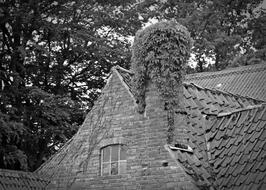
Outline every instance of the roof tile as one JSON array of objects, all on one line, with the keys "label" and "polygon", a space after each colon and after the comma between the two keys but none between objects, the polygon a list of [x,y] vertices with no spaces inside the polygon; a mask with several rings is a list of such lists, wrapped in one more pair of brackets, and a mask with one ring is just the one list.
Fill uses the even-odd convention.
[{"label": "roof tile", "polygon": [[260,64],[234,68],[229,69],[216,72],[206,72],[194,74],[186,75],[186,81],[189,82],[195,83],[195,84],[209,88],[214,88],[230,92],[230,93],[239,94],[243,96],[247,96],[266,101],[266,61],[265,63]]},{"label": "roof tile", "polygon": [[258,185],[257,188],[258,189],[263,189],[261,190],[266,189],[266,181],[264,181],[264,182]]},{"label": "roof tile", "polygon": [[[186,172],[194,177],[198,184],[209,186],[215,186],[219,189],[227,189],[242,188],[246,187],[243,182],[247,179],[247,175],[242,175],[243,169],[249,167],[247,157],[245,154],[245,149],[250,155],[254,155],[254,164],[253,168],[257,167],[261,159],[265,157],[265,151],[257,152],[261,149],[266,150],[265,145],[261,142],[260,138],[264,139],[265,124],[264,123],[266,112],[262,113],[265,108],[261,109],[249,109],[240,111],[235,109],[245,109],[249,106],[260,104],[264,101],[232,94],[234,88],[239,88],[235,86],[230,93],[225,91],[227,89],[211,89],[202,87],[188,82],[193,80],[187,79],[187,82],[183,83],[184,94],[183,99],[184,106],[186,110],[188,119],[188,132],[194,153],[192,155],[185,152],[169,150],[170,155],[174,155],[173,159],[180,162],[185,169]],[[69,148],[68,144],[40,168],[41,172],[45,172],[52,175],[55,173],[62,160],[70,157],[64,158]],[[132,73],[118,67],[116,69],[121,76],[134,98],[134,93],[131,82]],[[223,80],[229,80],[228,84],[235,85],[236,77],[239,71],[230,72],[224,71],[218,76],[223,76]],[[217,72],[215,76],[211,74],[204,79],[206,83],[211,81],[208,79],[219,79],[215,82],[221,82],[221,77],[216,77]],[[264,167],[259,167],[264,170],[254,174],[266,176]],[[256,183],[251,175],[250,177],[252,186]],[[251,68],[248,72],[241,70],[241,72],[246,73],[255,72]],[[245,81],[247,78],[237,78],[237,81]],[[218,113],[225,113],[228,115],[219,116]],[[203,81],[203,78],[199,77],[198,79]],[[249,94],[243,94],[241,95],[249,96]],[[262,129],[264,131],[258,136]],[[71,139],[75,142],[75,137]],[[223,83],[223,86],[228,85]],[[261,68],[255,71],[261,70]],[[259,118],[257,115],[261,115]],[[259,127],[261,130],[257,130]]]},{"label": "roof tile", "polygon": [[[227,135],[228,139],[228,143],[224,147],[225,143],[219,143],[219,138],[212,138],[208,139],[211,145],[214,150],[211,152],[214,164],[217,174],[217,178],[222,178],[217,181],[219,187],[224,186],[230,188],[234,185],[240,186],[244,189],[246,182],[253,184],[257,183],[260,179],[266,180],[265,176],[266,172],[266,166],[263,167],[262,165],[265,161],[266,156],[265,151],[261,151],[266,145],[264,140],[260,140],[260,138],[264,139],[264,136],[266,132],[266,123],[262,119],[258,120],[257,115],[261,115],[261,112],[264,112],[265,105],[262,105],[263,109],[254,108],[233,113],[230,115],[217,118],[223,124],[219,123],[220,127],[216,127],[218,122],[214,122],[211,124],[216,125],[211,127],[218,130],[216,135],[220,136]],[[227,120],[223,119],[226,117],[234,118],[236,115],[238,119],[235,119],[234,124],[229,125]],[[224,131],[224,127],[230,128],[233,126],[235,130],[228,129]],[[235,182],[231,184],[232,181],[227,178],[234,178]],[[213,132],[211,129],[207,134]]]},{"label": "roof tile", "polygon": [[0,169],[0,189],[7,190],[19,190],[23,189],[32,190],[30,189],[39,190],[43,190],[48,185],[49,181],[38,176],[37,174],[29,172],[16,171],[12,170]]}]

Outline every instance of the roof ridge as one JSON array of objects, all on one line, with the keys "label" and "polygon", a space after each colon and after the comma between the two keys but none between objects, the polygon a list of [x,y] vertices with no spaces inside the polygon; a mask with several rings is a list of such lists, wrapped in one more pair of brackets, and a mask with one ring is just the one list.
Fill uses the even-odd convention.
[{"label": "roof ridge", "polygon": [[232,111],[226,112],[221,113],[217,114],[217,117],[222,117],[226,116],[231,115],[234,113],[235,113],[248,110],[252,110],[258,108],[260,108],[266,105],[265,103],[261,103],[263,104],[255,105],[251,105],[244,108],[236,109]]},{"label": "roof ridge", "polygon": [[[264,101],[260,99],[256,99],[248,96],[244,96],[239,94],[234,94],[227,91],[222,90],[214,88],[211,88],[203,87],[192,82],[190,82],[185,80],[182,82],[183,86],[188,85],[192,85],[200,89],[205,90],[209,90],[211,92],[215,93],[219,93],[233,97],[240,98],[244,98],[250,100],[261,102],[265,102]],[[116,66],[114,66],[113,69],[123,78],[120,73],[120,71],[121,71],[128,72],[126,73],[133,75],[131,74],[135,74],[131,71],[123,68],[118,65]],[[128,88],[131,88],[127,85],[129,84],[124,83],[124,85],[128,86]],[[266,63],[265,65],[265,70],[266,68]],[[129,90],[131,94],[132,94],[130,90]]]},{"label": "roof ridge", "polygon": [[124,68],[118,65],[114,65],[116,66],[112,67],[112,69],[116,69],[117,71],[117,69],[121,70],[130,74],[134,74],[134,72],[130,70]]},{"label": "roof ridge", "polygon": [[[237,67],[226,69],[219,71],[203,72],[190,74],[186,74],[184,80],[184,81],[197,79],[200,78],[211,78],[219,75],[220,76],[228,75],[233,73],[237,73],[242,74],[240,73],[254,72],[258,70],[266,70],[266,62],[263,62],[263,63],[251,65],[249,65]],[[116,65],[112,67],[112,69],[119,70],[123,71],[132,75],[134,75],[134,72],[130,70],[124,68],[118,65]],[[203,73],[203,76],[199,76],[202,75]]]},{"label": "roof ridge", "polygon": [[25,177],[28,178],[33,178],[37,179],[41,181],[49,182],[49,179],[43,176],[38,173],[26,171],[17,170],[5,169],[1,169],[0,167],[0,174],[3,173],[6,175],[20,174],[19,175],[20,178],[21,176],[25,178]]},{"label": "roof ridge", "polygon": [[202,90],[208,90],[215,93],[220,93],[222,94],[231,96],[239,98],[243,98],[252,100],[261,102],[265,102],[263,100],[257,99],[247,96],[240,95],[238,94],[234,94],[227,91],[222,90],[214,88],[211,88],[203,87],[199,85],[192,82],[188,82],[184,81],[183,84],[184,85],[191,85]]},{"label": "roof ridge", "polygon": [[266,68],[266,62],[263,62],[263,63],[251,65],[242,66],[238,67],[230,68],[224,70],[218,71],[203,72],[190,74],[185,75],[185,80],[194,80],[199,78],[203,79],[204,78],[211,78],[217,76],[222,76],[226,75],[233,74],[237,73],[238,74],[250,72],[254,72],[258,70],[265,70]]},{"label": "roof ridge", "polygon": [[33,173],[28,171],[16,170],[8,169],[4,169],[0,168],[0,173],[3,172],[17,173],[30,174],[35,174]]}]

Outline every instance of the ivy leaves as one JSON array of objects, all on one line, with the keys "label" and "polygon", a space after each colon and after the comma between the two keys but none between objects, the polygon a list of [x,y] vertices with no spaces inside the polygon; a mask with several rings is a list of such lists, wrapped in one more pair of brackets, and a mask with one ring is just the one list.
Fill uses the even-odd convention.
[{"label": "ivy leaves", "polygon": [[133,80],[133,87],[135,91],[138,105],[138,111],[142,114],[145,110],[145,95],[147,80],[151,80],[156,86],[164,102],[165,108],[167,111],[168,131],[167,137],[167,143],[172,143],[174,135],[174,118],[175,110],[182,109],[180,105],[180,100],[183,88],[182,87],[182,80],[184,73],[184,68],[187,60],[190,54],[190,50],[192,45],[192,41],[189,33],[185,27],[174,21],[170,21],[166,22],[162,22],[152,25],[137,33],[135,39],[133,46],[132,64],[131,66],[135,73]]},{"label": "ivy leaves", "polygon": [[[168,105],[176,106],[179,104],[177,98],[181,88],[184,71],[184,67],[190,53],[190,49],[192,45],[192,41],[189,33],[185,27],[174,21],[168,21],[166,22],[161,22],[157,23],[137,32],[133,46],[132,64],[131,66],[135,73],[133,81],[133,85],[135,89],[138,103],[139,102],[145,103],[145,81],[150,79],[157,86],[158,90],[164,101],[171,103]],[[138,111],[142,112],[145,110],[141,109]],[[140,105],[140,107],[144,107],[144,105]]]}]

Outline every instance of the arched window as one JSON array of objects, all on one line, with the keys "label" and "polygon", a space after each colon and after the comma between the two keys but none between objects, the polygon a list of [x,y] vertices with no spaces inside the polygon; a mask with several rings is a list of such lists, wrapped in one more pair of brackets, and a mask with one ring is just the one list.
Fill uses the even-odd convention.
[{"label": "arched window", "polygon": [[115,175],[124,174],[126,171],[126,165],[127,163],[126,158],[126,154],[125,145],[117,144],[113,145],[110,145],[105,147],[101,149],[101,175],[104,176],[111,175]]}]

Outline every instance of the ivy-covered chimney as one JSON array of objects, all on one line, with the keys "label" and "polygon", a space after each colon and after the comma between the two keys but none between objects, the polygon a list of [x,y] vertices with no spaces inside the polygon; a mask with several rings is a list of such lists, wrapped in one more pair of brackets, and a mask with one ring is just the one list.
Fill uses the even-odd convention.
[{"label": "ivy-covered chimney", "polygon": [[183,80],[185,65],[189,57],[192,44],[192,40],[188,31],[185,27],[175,21],[163,21],[149,26],[137,32],[134,40],[131,64],[131,68],[134,72],[134,76],[132,82],[138,106],[138,113],[144,113],[146,104],[145,101],[145,94],[147,85],[149,80],[154,83],[164,103],[164,107],[167,112],[168,128],[168,143],[172,143],[173,139],[174,121],[174,114],[183,109],[180,103],[183,95],[182,78]]}]

